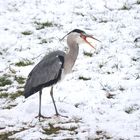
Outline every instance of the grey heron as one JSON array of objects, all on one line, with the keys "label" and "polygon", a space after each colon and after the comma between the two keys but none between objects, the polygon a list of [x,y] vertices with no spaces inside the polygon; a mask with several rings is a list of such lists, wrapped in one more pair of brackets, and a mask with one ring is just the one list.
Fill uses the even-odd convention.
[{"label": "grey heron", "polygon": [[67,35],[67,42],[69,49],[68,53],[66,53],[62,51],[55,51],[50,53],[43,58],[32,70],[29,74],[24,89],[24,94],[25,98],[27,98],[35,93],[39,91],[39,113],[37,117],[39,117],[39,121],[41,116],[43,118],[48,118],[41,114],[41,101],[42,89],[46,87],[51,87],[50,93],[54,106],[56,114],[57,115],[59,115],[55,102],[53,95],[53,86],[62,79],[62,77],[71,72],[73,66],[77,58],[79,50],[79,44],[86,42],[88,44],[92,47],[95,48],[87,41],[87,37],[91,38],[95,40],[99,41],[99,40],[79,29],[74,29],[63,37],[61,40],[63,40]]}]

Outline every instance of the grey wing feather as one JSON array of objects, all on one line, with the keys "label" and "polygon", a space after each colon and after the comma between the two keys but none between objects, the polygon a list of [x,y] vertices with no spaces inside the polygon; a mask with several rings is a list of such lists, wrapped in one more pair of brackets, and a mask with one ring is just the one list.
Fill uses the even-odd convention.
[{"label": "grey wing feather", "polygon": [[33,69],[30,73],[27,80],[25,87],[24,95],[26,98],[38,91],[44,87],[46,87],[54,84],[58,81],[59,81],[61,77],[61,73],[63,68],[64,60],[65,53],[61,51],[55,51],[44,57]]}]

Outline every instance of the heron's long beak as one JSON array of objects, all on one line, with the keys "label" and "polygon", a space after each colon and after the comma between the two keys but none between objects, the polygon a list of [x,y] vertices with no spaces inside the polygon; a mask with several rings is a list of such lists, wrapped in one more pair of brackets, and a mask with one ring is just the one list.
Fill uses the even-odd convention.
[{"label": "heron's long beak", "polygon": [[90,38],[95,40],[101,42],[101,41],[95,38],[91,35],[85,34],[81,34],[81,36],[85,42],[91,46],[91,47],[95,49],[95,47],[90,44],[91,43],[87,41],[87,38]]}]

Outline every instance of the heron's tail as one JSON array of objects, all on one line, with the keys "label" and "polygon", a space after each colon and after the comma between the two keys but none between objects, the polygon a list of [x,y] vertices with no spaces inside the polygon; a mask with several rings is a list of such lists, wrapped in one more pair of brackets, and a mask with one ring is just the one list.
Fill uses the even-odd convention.
[{"label": "heron's tail", "polygon": [[29,98],[28,97],[34,94],[34,90],[26,85],[25,84],[24,90],[24,94],[25,98]]},{"label": "heron's tail", "polygon": [[24,90],[24,94],[25,98],[27,98],[32,95],[41,90],[42,87],[40,85],[36,87],[33,87],[31,83],[28,81],[27,82],[25,85]]},{"label": "heron's tail", "polygon": [[24,87],[24,94],[25,98],[27,98],[32,95],[36,92],[37,92],[35,88],[34,88],[31,80],[29,79],[28,78]]}]

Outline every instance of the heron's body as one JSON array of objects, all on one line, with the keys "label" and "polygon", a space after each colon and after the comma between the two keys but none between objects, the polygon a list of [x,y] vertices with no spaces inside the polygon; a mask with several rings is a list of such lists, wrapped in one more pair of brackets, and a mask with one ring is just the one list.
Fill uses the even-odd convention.
[{"label": "heron's body", "polygon": [[65,53],[61,51],[55,51],[44,57],[33,69],[30,73],[28,77],[28,79],[26,83],[24,92],[25,98],[26,98],[37,92],[41,90],[42,88],[51,86],[51,85],[55,84],[61,79],[61,75],[64,67],[64,61]]},{"label": "heron's body", "polygon": [[68,53],[66,53],[62,51],[55,51],[51,53],[50,53],[41,60],[33,69],[29,74],[27,81],[25,85],[24,95],[25,97],[26,98],[30,96],[39,91],[40,95],[39,102],[39,118],[44,116],[41,115],[41,100],[42,90],[44,87],[48,87],[51,86],[51,88],[50,95],[51,95],[54,106],[55,107],[56,115],[58,115],[58,113],[53,96],[53,85],[57,83],[57,82],[61,80],[62,76],[64,76],[70,72],[77,58],[79,50],[79,44],[84,41],[87,43],[92,46],[89,42],[87,42],[86,37],[90,37],[94,39],[93,37],[86,34],[85,32],[78,29],[76,29],[67,34],[68,35],[67,39],[67,43],[69,47],[69,49]]}]

